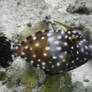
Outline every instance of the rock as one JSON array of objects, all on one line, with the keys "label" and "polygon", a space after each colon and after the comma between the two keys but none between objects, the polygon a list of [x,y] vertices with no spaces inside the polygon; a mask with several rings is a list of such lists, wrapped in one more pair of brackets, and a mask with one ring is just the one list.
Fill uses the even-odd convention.
[{"label": "rock", "polygon": [[84,85],[80,82],[76,82],[73,86],[72,88],[72,92],[86,92]]},{"label": "rock", "polygon": [[32,92],[32,89],[30,88],[25,88],[20,92]]},{"label": "rock", "polygon": [[21,76],[21,80],[20,80],[22,84],[26,86],[26,87],[30,87],[33,88],[37,87],[37,80],[35,74],[34,77],[30,71],[26,71],[28,72],[23,72],[25,73]]},{"label": "rock", "polygon": [[70,92],[71,84],[71,79],[69,74],[65,73],[63,74],[61,74],[53,76],[47,76],[45,83],[44,82],[45,88],[45,92]]}]

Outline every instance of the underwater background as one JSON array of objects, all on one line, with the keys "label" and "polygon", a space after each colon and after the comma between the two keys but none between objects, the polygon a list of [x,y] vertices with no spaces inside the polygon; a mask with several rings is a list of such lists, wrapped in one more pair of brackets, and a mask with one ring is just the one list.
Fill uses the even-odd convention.
[{"label": "underwater background", "polygon": [[[55,20],[65,24],[73,28],[75,28],[79,30],[82,30],[86,37],[92,39],[92,1],[90,0],[0,0],[0,32],[3,32],[9,39],[13,41],[16,39],[20,42],[19,43],[27,36],[39,31],[39,30],[44,29],[45,29],[47,25],[45,24],[44,24],[43,20],[48,19],[52,20],[51,21]],[[91,60],[85,64],[75,69],[70,71],[70,72],[58,74],[58,75],[51,76],[47,76],[43,70],[37,69],[26,63],[25,60],[20,57],[16,57],[13,63],[9,68],[5,69],[1,68],[0,71],[0,92],[92,92],[92,62]],[[8,79],[8,83],[7,81]]]}]

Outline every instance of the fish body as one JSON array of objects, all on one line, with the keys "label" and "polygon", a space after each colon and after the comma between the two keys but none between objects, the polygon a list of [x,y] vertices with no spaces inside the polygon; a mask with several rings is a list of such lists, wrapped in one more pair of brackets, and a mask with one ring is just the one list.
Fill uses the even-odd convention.
[{"label": "fish body", "polygon": [[20,56],[24,58],[25,58],[26,61],[31,63],[33,66],[38,67],[44,70],[45,71],[50,74],[55,74],[60,73],[65,71],[65,72],[73,69],[85,63],[89,60],[90,60],[92,55],[91,54],[91,49],[92,45],[85,39],[79,31],[75,30],[65,30],[61,29],[55,30],[49,29],[51,30],[46,29],[48,30],[40,31],[36,33],[31,36],[28,36],[21,44],[21,45],[15,47],[16,49],[16,53]]}]

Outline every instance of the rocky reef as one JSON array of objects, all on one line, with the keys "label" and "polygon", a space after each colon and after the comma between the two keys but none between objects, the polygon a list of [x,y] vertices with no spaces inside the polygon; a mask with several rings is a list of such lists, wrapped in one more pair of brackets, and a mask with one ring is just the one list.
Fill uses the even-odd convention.
[{"label": "rocky reef", "polygon": [[[92,1],[90,0],[82,0],[84,1],[78,0],[42,0],[0,0],[0,26],[0,35],[2,35],[1,31],[2,32],[11,40],[14,41],[16,38],[18,41],[18,43],[20,43],[28,36],[33,34],[34,33],[40,31],[38,30],[43,30],[47,28],[49,26],[46,24],[46,20],[48,20],[55,21],[53,20],[59,21],[75,29],[81,30],[86,37],[88,39],[92,40],[92,29],[91,27],[92,23],[91,18],[92,20]],[[92,82],[92,77],[91,79],[92,74],[91,69],[92,69],[92,65],[91,61],[83,65],[78,68],[66,73],[66,72],[52,76],[46,74],[43,70],[35,68],[29,64],[25,62],[25,59],[23,59],[20,57],[16,57],[14,61],[10,67],[5,69],[1,68],[0,69],[0,82],[1,80],[0,87],[0,92],[92,92]]]}]

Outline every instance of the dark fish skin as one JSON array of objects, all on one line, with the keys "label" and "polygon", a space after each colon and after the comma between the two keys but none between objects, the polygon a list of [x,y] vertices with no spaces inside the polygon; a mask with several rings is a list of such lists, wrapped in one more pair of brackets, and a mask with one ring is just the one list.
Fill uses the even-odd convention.
[{"label": "dark fish skin", "polygon": [[0,66],[4,68],[8,68],[6,67],[10,66],[14,59],[14,57],[13,53],[14,53],[13,49],[13,45],[11,41],[10,40],[9,41],[7,37],[3,36],[1,36],[0,39]]}]

